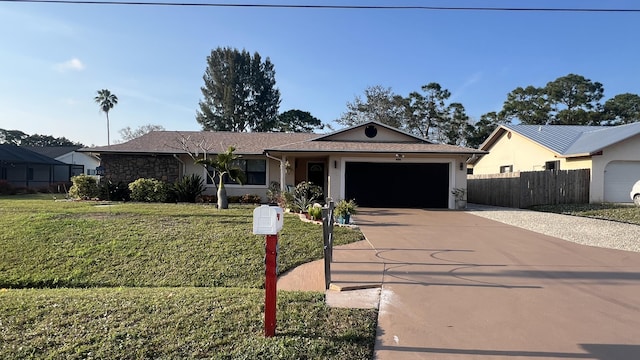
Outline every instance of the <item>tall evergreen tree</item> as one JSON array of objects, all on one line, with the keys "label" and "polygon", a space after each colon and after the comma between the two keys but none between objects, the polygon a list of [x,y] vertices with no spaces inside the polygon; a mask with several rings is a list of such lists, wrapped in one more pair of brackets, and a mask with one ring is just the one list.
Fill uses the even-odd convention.
[{"label": "tall evergreen tree", "polygon": [[10,130],[0,129],[0,144],[11,144],[19,146],[48,147],[78,146],[85,146],[81,143],[72,141],[64,137],[59,137],[59,138],[48,135],[38,135],[40,134],[29,135],[19,130]]},{"label": "tall evergreen tree", "polygon": [[84,146],[80,143],[74,142],[64,137],[57,138],[49,135],[43,135],[35,134],[29,136],[22,140],[20,146],[46,147],[53,147],[76,146]]},{"label": "tall evergreen tree", "polygon": [[273,130],[281,132],[312,132],[317,129],[318,130],[322,129],[324,126],[321,121],[308,112],[296,109],[292,109],[280,114],[278,118],[278,123]]},{"label": "tall evergreen tree", "polygon": [[394,93],[391,89],[378,85],[367,87],[364,92],[366,97],[363,100],[360,96],[356,96],[353,102],[347,102],[347,110],[336,122],[345,126],[351,126],[370,121],[375,121],[389,125],[398,128],[403,128],[405,123],[406,109],[406,100],[401,96]]},{"label": "tall evergreen tree", "polygon": [[448,118],[448,110],[445,102],[451,95],[450,91],[442,88],[440,84],[433,82],[421,87],[423,93],[415,92],[411,92],[407,99],[407,114],[406,127],[408,131],[424,138],[434,138],[433,133],[442,125],[446,123]]},{"label": "tall evergreen tree", "polygon": [[452,103],[447,107],[448,112],[447,116],[438,125],[438,142],[453,145],[464,145],[468,129],[469,122],[469,118],[464,107],[461,103]]},{"label": "tall evergreen tree", "polygon": [[546,84],[545,90],[550,104],[555,112],[553,124],[576,125],[598,125],[600,120],[598,115],[602,112],[602,105],[598,102],[604,97],[604,88],[602,84],[598,82],[594,82],[580,75],[573,74],[569,74]]},{"label": "tall evergreen tree", "polygon": [[569,74],[547,83],[545,87],[539,88],[533,86],[519,87],[509,93],[500,113],[510,120],[517,119],[523,124],[542,125],[548,124],[579,125],[598,125],[601,121],[603,112],[602,105],[598,102],[603,98],[604,89],[601,83],[592,81],[576,74]]},{"label": "tall evergreen tree", "polygon": [[504,103],[502,111],[500,113],[509,120],[518,119],[522,124],[537,125],[545,125],[551,121],[550,117],[551,107],[547,99],[545,89],[532,86],[528,86],[525,88],[519,87],[510,92],[507,96],[507,100]]},{"label": "tall evergreen tree", "polygon": [[245,50],[240,52],[236,49],[217,47],[207,58],[207,68],[203,77],[204,85],[201,89],[203,97],[199,104],[200,108],[196,115],[196,119],[202,126],[203,130],[222,131],[267,131],[274,127],[277,121],[278,111],[280,100],[280,92],[275,86],[275,68],[268,57],[263,62],[261,57],[257,52],[252,56]]},{"label": "tall evergreen tree", "polygon": [[607,125],[615,125],[626,124],[640,121],[640,96],[636,94],[628,93],[619,94],[606,101],[603,108],[604,110],[604,119]]},{"label": "tall evergreen tree", "polygon": [[29,137],[29,135],[19,130],[10,130],[0,129],[0,144],[7,144],[20,145],[23,140]]}]

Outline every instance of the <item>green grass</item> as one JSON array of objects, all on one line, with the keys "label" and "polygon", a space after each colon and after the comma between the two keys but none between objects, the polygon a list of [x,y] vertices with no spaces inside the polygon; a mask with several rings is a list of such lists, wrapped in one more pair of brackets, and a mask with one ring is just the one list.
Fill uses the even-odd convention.
[{"label": "green grass", "polygon": [[278,295],[277,337],[269,338],[263,336],[263,292],[255,289],[216,288],[101,288],[97,289],[25,289],[0,291],[0,358],[5,359],[112,359],[203,359],[323,359],[328,358],[351,359],[367,359],[371,357],[372,340],[375,336],[375,310],[332,309],[325,306],[322,293],[283,292]]},{"label": "green grass", "polygon": [[[252,235],[252,207],[240,207],[220,211],[211,206],[174,204],[118,204],[111,206],[98,206],[94,203],[72,202],[0,200],[0,228],[5,229],[0,235],[0,287],[11,288],[50,287],[108,287],[121,286],[142,287],[189,286],[262,287],[264,282],[264,236]],[[286,225],[280,235],[279,271],[283,272],[301,264],[322,257],[322,227],[315,224],[301,222],[293,215],[286,215]],[[337,244],[352,242],[362,238],[361,233],[337,227],[335,237]]]},{"label": "green grass", "polygon": [[[252,207],[234,207],[228,210],[218,210],[211,206],[190,204],[115,204],[109,207],[99,203],[55,201],[51,198],[14,196],[0,198],[0,322],[0,359],[46,358],[57,359],[95,358],[154,359],[210,358],[215,359],[369,359],[372,355],[376,322],[376,310],[330,309],[324,303],[322,293],[279,292],[278,329],[276,338],[265,339],[263,335],[264,236],[252,235]],[[322,226],[303,222],[293,215],[286,215],[284,228],[280,235],[279,270],[283,272],[300,264],[322,257]],[[335,240],[338,245],[363,239],[360,232],[345,228],[336,228]]]},{"label": "green grass", "polygon": [[572,204],[550,205],[535,206],[531,208],[532,210],[587,217],[616,221],[640,225],[640,207],[629,205],[625,205],[605,203],[599,204]]}]

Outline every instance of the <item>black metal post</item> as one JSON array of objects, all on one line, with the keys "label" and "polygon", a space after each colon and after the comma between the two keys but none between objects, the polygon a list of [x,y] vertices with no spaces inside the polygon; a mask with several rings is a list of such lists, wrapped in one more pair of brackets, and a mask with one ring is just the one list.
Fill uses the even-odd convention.
[{"label": "black metal post", "polygon": [[333,250],[333,227],[334,223],[333,214],[334,203],[330,200],[329,206],[322,209],[323,227],[324,271],[325,269],[325,289],[329,288],[331,281],[331,266]]}]

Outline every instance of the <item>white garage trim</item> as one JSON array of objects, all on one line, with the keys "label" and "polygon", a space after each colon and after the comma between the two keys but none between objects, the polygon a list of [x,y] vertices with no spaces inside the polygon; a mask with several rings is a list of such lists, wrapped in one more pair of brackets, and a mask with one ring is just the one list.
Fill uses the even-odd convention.
[{"label": "white garage trim", "polygon": [[[393,158],[387,157],[344,157],[339,160],[340,166],[340,199],[344,199],[346,191],[346,173],[344,170],[347,162],[387,163],[394,163],[398,161]],[[457,164],[456,159],[446,158],[416,158],[406,157],[399,161],[406,163],[445,163],[449,164],[449,189],[455,188],[457,182],[456,175],[458,175],[456,164]],[[449,208],[453,209],[455,205],[453,197],[450,195]],[[466,184],[466,170],[461,176]]]},{"label": "white garage trim", "polygon": [[640,161],[611,161],[605,166],[604,181],[604,202],[630,202],[632,201],[629,194],[634,183],[640,179]]}]

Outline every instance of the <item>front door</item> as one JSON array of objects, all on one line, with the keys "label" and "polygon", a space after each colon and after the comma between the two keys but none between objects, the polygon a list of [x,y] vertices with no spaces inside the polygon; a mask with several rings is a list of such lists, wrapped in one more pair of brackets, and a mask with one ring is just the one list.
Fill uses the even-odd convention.
[{"label": "front door", "polygon": [[319,186],[323,189],[324,194],[325,174],[325,166],[323,162],[309,162],[307,165],[307,181]]}]

